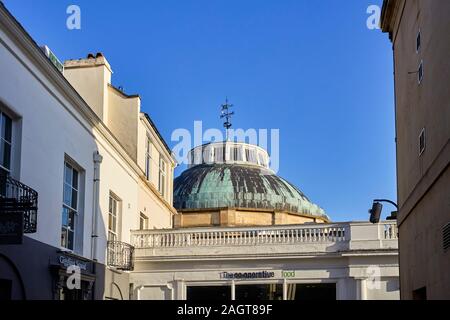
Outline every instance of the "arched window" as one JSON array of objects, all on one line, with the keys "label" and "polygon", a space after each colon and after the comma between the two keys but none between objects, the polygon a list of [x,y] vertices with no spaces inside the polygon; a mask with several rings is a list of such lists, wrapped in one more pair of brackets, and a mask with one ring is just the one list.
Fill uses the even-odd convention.
[{"label": "arched window", "polygon": [[212,153],[214,149],[210,146],[206,146],[203,151],[203,162],[201,163],[206,163],[208,164],[213,163],[213,157]]},{"label": "arched window", "polygon": [[246,157],[246,161],[252,163],[257,164],[256,151],[257,150],[253,149],[246,148],[245,151]]},{"label": "arched window", "polygon": [[203,148],[199,148],[195,150],[194,151],[194,160],[193,164],[196,165],[198,165],[202,163],[202,154]]},{"label": "arched window", "polygon": [[231,153],[230,157],[231,161],[243,161],[243,159],[242,148],[239,146],[233,146],[235,147],[231,147]]},{"label": "arched window", "polygon": [[225,152],[224,153],[225,148],[223,146],[219,146],[214,148],[214,162],[218,163],[222,163],[224,162],[224,158]]},{"label": "arched window", "polygon": [[259,164],[265,167],[267,167],[267,163],[266,158],[264,155],[265,154],[259,153],[258,154]]}]

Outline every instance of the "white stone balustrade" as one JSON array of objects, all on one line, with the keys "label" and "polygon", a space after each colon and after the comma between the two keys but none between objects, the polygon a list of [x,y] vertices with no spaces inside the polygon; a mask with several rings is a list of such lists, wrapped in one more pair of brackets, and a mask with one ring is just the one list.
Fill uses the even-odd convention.
[{"label": "white stone balustrade", "polygon": [[298,252],[334,252],[352,250],[377,249],[383,248],[390,249],[397,249],[397,227],[394,221],[375,224],[363,222],[357,222],[326,224],[310,224],[290,226],[256,227],[224,228],[207,228],[133,231],[131,237],[131,244],[137,249],[136,256],[176,256],[188,254],[215,254],[227,252],[239,252],[252,254],[270,252],[284,252],[292,254]]}]

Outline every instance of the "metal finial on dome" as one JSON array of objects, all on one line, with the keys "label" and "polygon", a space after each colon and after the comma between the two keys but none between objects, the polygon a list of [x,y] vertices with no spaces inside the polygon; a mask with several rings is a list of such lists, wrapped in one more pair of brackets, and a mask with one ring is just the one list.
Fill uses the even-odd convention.
[{"label": "metal finial on dome", "polygon": [[229,139],[229,130],[232,126],[232,123],[230,122],[231,118],[234,114],[234,112],[230,112],[229,109],[234,106],[233,105],[228,103],[228,98],[226,98],[226,100],[225,104],[222,104],[221,117],[221,119],[225,118],[227,120],[224,122],[224,126],[226,133],[226,141],[230,140]]}]

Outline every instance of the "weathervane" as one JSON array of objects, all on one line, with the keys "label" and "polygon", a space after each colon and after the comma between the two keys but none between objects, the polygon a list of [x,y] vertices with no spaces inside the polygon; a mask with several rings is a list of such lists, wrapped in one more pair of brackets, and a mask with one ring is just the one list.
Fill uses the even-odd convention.
[{"label": "weathervane", "polygon": [[228,102],[228,98],[226,98],[226,102],[220,107],[222,107],[221,114],[221,119],[225,118],[227,120],[224,122],[224,126],[226,133],[226,141],[230,140],[229,139],[229,130],[232,126],[232,123],[230,122],[231,118],[234,114],[234,112],[230,112],[229,108],[233,107],[233,104],[229,104]]}]

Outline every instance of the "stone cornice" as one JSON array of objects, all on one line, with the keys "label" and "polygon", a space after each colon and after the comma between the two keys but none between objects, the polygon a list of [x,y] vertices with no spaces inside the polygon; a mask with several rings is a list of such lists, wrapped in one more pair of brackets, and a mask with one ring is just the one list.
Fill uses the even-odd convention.
[{"label": "stone cornice", "polygon": [[394,36],[396,21],[400,11],[402,0],[384,0],[381,14],[380,27],[383,32],[389,33],[389,37],[393,42]]},{"label": "stone cornice", "polygon": [[161,149],[165,152],[167,157],[171,162],[172,166],[176,167],[177,163],[175,157],[170,148],[160,133],[153,121],[147,113],[143,112],[141,112],[140,118],[143,122],[147,128],[149,130],[152,132],[154,136],[158,137],[160,141],[159,142]]},{"label": "stone cornice", "polygon": [[[273,252],[265,254],[260,253],[256,254],[241,253],[225,254],[194,255],[190,254],[175,256],[138,256],[134,258],[138,262],[180,262],[209,261],[213,260],[215,261],[252,260],[259,260],[263,259],[267,261],[271,260],[296,259],[327,259],[352,257],[393,256],[398,256],[398,249],[379,249],[377,250],[369,250],[363,251],[351,250],[339,252],[313,252],[297,253]],[[144,249],[135,249],[138,250],[146,250]],[[392,267],[396,265],[388,265]]]}]

